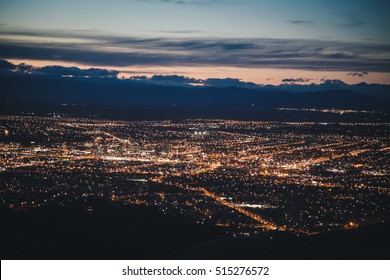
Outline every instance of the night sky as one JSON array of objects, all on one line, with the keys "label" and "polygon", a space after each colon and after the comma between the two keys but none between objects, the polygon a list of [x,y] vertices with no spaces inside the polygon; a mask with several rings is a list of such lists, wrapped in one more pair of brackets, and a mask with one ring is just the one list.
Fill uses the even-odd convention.
[{"label": "night sky", "polygon": [[97,67],[120,71],[119,77],[128,77],[136,75],[182,75],[197,78],[235,78],[262,84],[280,84],[283,79],[294,79],[302,83],[318,83],[326,79],[340,79],[348,83],[390,83],[390,2],[385,0],[350,1],[344,0],[257,1],[253,0],[167,0],[97,1],[1,0],[0,5],[0,57],[13,63],[27,63],[38,67],[46,65],[76,66],[82,68]]}]

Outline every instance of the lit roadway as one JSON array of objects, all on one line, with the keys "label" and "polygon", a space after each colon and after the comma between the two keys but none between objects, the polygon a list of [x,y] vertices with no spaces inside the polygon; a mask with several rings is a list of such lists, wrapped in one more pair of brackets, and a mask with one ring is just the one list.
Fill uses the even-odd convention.
[{"label": "lit roadway", "polygon": [[311,232],[300,229],[289,227],[283,226],[279,226],[265,219],[259,215],[251,212],[241,207],[240,207],[233,203],[227,201],[202,187],[195,187],[187,185],[184,185],[172,182],[168,182],[164,181],[164,177],[162,176],[160,177],[151,179],[151,181],[157,182],[187,190],[198,192],[202,193],[203,195],[208,197],[214,200],[222,205],[226,206],[252,219],[259,223],[261,228],[268,230],[275,230],[286,231],[286,230],[298,233],[310,235],[318,233],[316,232]]}]

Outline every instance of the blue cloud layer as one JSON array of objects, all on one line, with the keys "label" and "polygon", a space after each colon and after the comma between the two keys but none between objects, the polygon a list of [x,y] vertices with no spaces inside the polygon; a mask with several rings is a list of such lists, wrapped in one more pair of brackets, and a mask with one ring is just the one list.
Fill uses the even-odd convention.
[{"label": "blue cloud layer", "polygon": [[[53,39],[49,42],[45,42],[44,39],[19,41],[8,39],[0,39],[0,57],[11,59],[30,59],[62,61],[100,66],[130,66],[134,65],[175,66],[179,65],[194,66],[233,66],[254,68],[261,67],[320,70],[336,70],[354,72],[390,72],[390,45],[378,44],[371,42],[365,44],[359,43],[307,40],[281,39],[261,39],[215,38],[201,37],[193,38],[157,37],[153,38],[145,37],[126,37],[97,34],[88,34],[84,32],[23,32],[0,31],[0,35],[15,35],[40,38],[44,36]],[[55,42],[54,38],[62,38],[61,42]],[[78,39],[84,39],[89,41],[84,43]]]}]

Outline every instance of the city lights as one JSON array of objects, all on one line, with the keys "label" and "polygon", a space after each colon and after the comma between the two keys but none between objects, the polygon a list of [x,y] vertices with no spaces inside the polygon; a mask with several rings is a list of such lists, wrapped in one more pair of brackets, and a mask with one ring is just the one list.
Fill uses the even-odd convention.
[{"label": "city lights", "polygon": [[[186,216],[198,223],[214,225],[220,227],[233,236],[249,236],[278,231],[296,234],[314,234],[331,230],[352,229],[361,225],[382,222],[389,214],[390,178],[389,160],[390,150],[388,146],[390,123],[333,123],[299,122],[267,122],[195,119],[176,121],[118,121],[78,118],[56,117],[22,116],[0,116],[0,124],[2,128],[0,168],[4,179],[0,197],[2,204],[14,209],[34,208],[52,204],[65,205],[76,201],[86,203],[92,199],[104,199],[114,204],[142,205],[157,208],[164,214]],[[94,211],[91,206],[86,211]]]}]

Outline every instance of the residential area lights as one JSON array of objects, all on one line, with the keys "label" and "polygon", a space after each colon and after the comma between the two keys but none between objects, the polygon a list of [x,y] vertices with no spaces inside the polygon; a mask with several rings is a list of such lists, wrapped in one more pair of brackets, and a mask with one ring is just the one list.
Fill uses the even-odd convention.
[{"label": "residential area lights", "polygon": [[[0,116],[0,171],[3,176],[3,187],[0,195],[1,203],[13,209],[34,208],[54,204],[65,205],[76,201],[87,204],[92,199],[97,198],[116,203],[156,207],[163,213],[169,215],[184,215],[198,223],[213,224],[223,228],[232,235],[256,235],[271,231],[283,231],[295,234],[312,234],[332,230],[356,228],[361,225],[383,221],[389,214],[390,172],[388,163],[390,156],[389,123],[333,123],[299,122],[264,122],[225,120],[191,119],[178,122],[172,121],[117,121],[81,118],[25,116]],[[267,205],[267,207],[251,207],[251,205]]]}]

